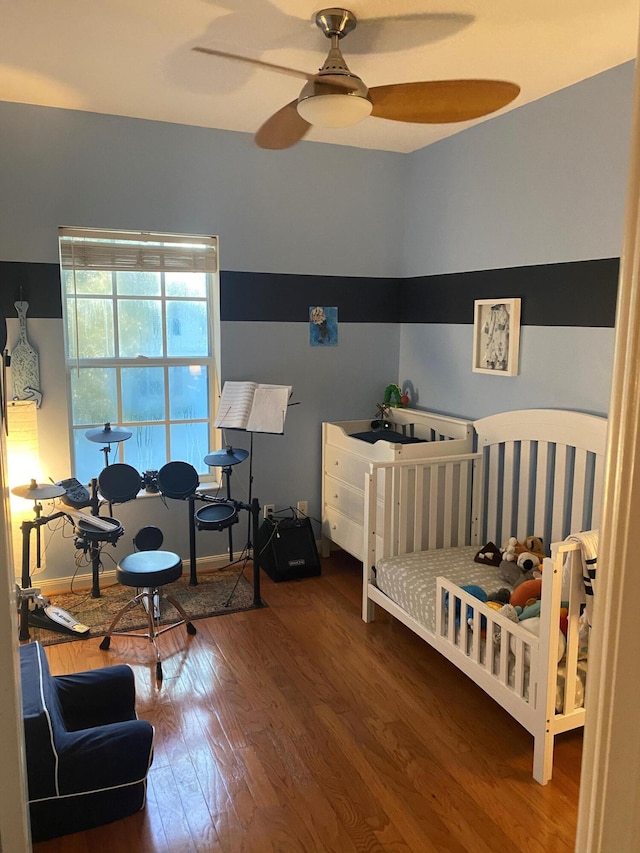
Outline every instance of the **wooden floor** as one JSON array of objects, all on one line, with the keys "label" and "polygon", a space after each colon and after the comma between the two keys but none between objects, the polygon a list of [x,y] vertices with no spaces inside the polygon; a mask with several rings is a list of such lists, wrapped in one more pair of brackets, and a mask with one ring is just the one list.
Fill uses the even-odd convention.
[{"label": "wooden floor", "polygon": [[150,644],[128,638],[114,638],[109,652],[100,652],[98,640],[77,641],[46,648],[54,675],[126,661],[134,667],[138,694],[138,713],[156,727],[156,748],[145,811],[111,825],[34,845],[34,853],[211,853],[312,853],[373,851],[561,853],[574,847],[582,735],[576,731],[557,738],[553,781],[543,788],[531,779],[532,738],[480,690],[399,623],[382,613],[370,626],[360,621],[360,564],[340,553],[322,562],[322,577],[275,584],[265,577],[262,592],[268,608],[197,621],[197,636],[189,638],[181,628],[162,636],[165,681],[157,688]]}]

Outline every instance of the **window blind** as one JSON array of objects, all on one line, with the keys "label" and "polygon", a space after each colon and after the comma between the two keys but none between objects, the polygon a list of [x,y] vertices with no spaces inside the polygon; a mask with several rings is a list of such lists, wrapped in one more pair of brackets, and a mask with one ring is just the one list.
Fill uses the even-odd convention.
[{"label": "window blind", "polygon": [[62,269],[70,270],[146,271],[159,272],[198,272],[211,273],[217,271],[217,238],[210,236],[190,236],[152,233],[93,231],[61,227],[59,231],[60,241],[60,258]]}]

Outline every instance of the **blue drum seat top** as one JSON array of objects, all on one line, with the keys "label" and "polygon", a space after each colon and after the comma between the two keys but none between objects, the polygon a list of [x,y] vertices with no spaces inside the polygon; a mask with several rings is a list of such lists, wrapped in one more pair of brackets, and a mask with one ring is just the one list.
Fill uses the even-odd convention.
[{"label": "blue drum seat top", "polygon": [[117,580],[122,585],[139,588],[150,587],[159,587],[177,580],[182,576],[182,559],[176,554],[169,551],[157,550],[155,551],[141,551],[132,553],[121,560],[116,569]]}]

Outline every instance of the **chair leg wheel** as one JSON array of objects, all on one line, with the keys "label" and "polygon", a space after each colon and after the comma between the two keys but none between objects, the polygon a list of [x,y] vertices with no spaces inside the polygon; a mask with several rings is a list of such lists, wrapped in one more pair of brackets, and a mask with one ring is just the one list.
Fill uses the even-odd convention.
[{"label": "chair leg wheel", "polygon": [[195,635],[197,632],[195,626],[190,622],[189,621],[186,625],[186,629],[188,634],[191,635]]},{"label": "chair leg wheel", "polygon": [[100,649],[103,650],[108,650],[110,647],[110,639],[112,639],[108,636],[105,636],[101,643],[100,644]]},{"label": "chair leg wheel", "polygon": [[163,679],[162,665],[159,661],[156,665],[156,680],[158,681],[162,681]]}]

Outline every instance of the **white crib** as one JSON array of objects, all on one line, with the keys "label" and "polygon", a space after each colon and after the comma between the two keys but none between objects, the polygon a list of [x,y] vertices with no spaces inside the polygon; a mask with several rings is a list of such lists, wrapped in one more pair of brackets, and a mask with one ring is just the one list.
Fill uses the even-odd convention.
[{"label": "white crib", "polygon": [[[582,556],[578,543],[564,541],[570,533],[597,528],[602,506],[607,419],[586,414],[559,410],[524,410],[499,414],[476,421],[477,451],[428,461],[371,464],[365,480],[365,549],[363,595],[363,620],[373,621],[376,604],[401,621],[472,679],[534,736],[533,776],[543,785],[551,778],[554,735],[584,725],[584,707],[576,703],[574,688],[579,654],[578,624],[583,597]],[[378,587],[376,574],[379,563],[419,552],[427,564],[434,550],[479,547],[490,540],[499,545],[512,534],[523,540],[529,534],[541,535],[546,543],[552,542],[552,556],[544,561],[539,637],[518,623],[512,622],[447,579],[442,569],[435,585],[435,625],[430,625],[403,607]],[[563,687],[558,688],[559,616],[562,601],[568,602],[568,624],[566,650],[562,661]],[[455,613],[472,613],[469,621],[455,617]]]}]

